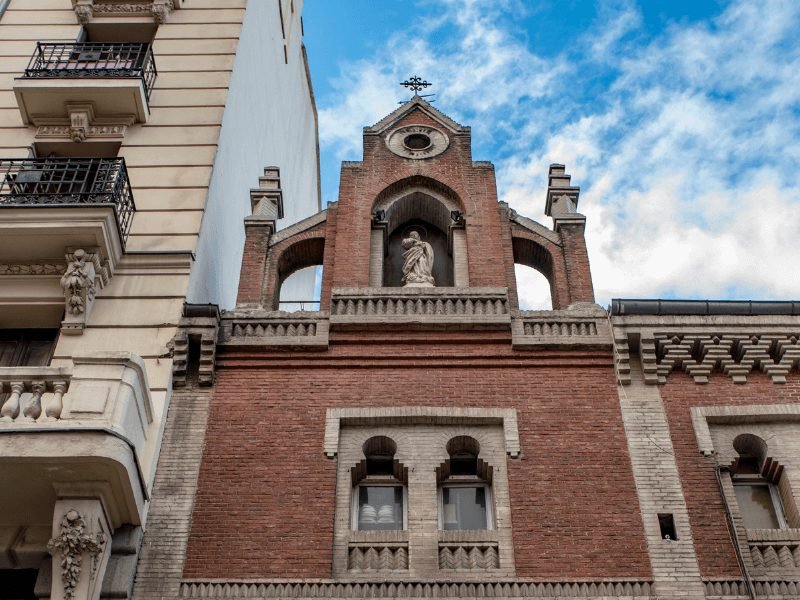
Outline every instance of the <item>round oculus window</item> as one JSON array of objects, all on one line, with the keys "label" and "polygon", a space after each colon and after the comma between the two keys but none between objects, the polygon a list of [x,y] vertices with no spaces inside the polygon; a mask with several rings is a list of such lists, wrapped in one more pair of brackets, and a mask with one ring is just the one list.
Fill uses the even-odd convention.
[{"label": "round oculus window", "polygon": [[449,147],[449,139],[443,131],[427,125],[406,125],[398,128],[390,132],[385,139],[388,149],[395,154],[404,158],[419,159],[424,159],[439,155]]},{"label": "round oculus window", "polygon": [[429,147],[432,143],[432,142],[429,136],[422,133],[415,133],[408,135],[404,138],[403,143],[405,147],[411,150],[423,150]]}]

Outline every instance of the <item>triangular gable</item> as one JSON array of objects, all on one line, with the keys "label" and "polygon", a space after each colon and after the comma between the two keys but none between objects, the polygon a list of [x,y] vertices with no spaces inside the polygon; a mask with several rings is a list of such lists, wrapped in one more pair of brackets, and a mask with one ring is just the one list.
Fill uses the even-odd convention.
[{"label": "triangular gable", "polygon": [[322,223],[326,222],[327,218],[327,209],[301,220],[286,228],[279,231],[272,236],[269,241],[269,247],[273,246],[295,235],[312,229]]},{"label": "triangular gable", "polygon": [[469,132],[469,128],[461,125],[434,107],[429,103],[419,96],[415,95],[412,99],[406,102],[373,126],[365,128],[364,132],[368,134],[379,134],[383,132],[415,110],[420,110],[431,118],[450,130],[454,133],[464,133]]}]

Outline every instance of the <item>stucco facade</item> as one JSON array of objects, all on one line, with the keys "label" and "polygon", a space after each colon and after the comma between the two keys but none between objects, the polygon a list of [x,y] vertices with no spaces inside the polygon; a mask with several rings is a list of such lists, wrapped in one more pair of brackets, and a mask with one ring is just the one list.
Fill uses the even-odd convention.
[{"label": "stucco facade", "polygon": [[[268,2],[183,0],[117,2],[101,0],[13,0],[0,3],[0,145],[3,157],[0,178],[0,451],[0,589],[23,597],[58,598],[129,597],[151,503],[156,469],[173,388],[173,372],[192,344],[177,328],[193,318],[185,303],[212,306],[203,315],[234,305],[244,238],[243,217],[251,213],[249,189],[267,165],[279,172],[286,218],[292,222],[320,210],[316,113],[302,38],[302,0]],[[79,566],[68,573],[63,560]]]}]

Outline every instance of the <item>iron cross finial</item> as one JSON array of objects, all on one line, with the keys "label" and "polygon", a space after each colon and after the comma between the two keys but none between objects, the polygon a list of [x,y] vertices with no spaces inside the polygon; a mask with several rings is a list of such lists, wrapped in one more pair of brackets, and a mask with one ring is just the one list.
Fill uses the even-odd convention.
[{"label": "iron cross finial", "polygon": [[430,82],[428,82],[417,76],[413,76],[405,81],[399,84],[413,91],[415,95],[418,95],[418,92],[432,85]]}]

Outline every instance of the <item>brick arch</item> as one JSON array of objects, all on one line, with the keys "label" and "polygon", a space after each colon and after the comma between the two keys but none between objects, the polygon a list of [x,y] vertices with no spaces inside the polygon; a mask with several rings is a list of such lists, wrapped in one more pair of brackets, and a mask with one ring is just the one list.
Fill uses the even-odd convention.
[{"label": "brick arch", "polygon": [[326,239],[324,227],[298,234],[280,242],[270,249],[267,279],[267,288],[264,296],[265,304],[269,304],[271,308],[277,310],[279,305],[280,290],[285,280],[296,271],[310,266],[323,265]]},{"label": "brick arch", "polygon": [[380,209],[386,209],[392,202],[406,193],[416,190],[422,190],[427,191],[435,197],[439,197],[454,209],[464,211],[465,207],[459,195],[450,187],[438,180],[426,176],[416,175],[401,179],[388,185],[376,195],[372,205],[372,211]]},{"label": "brick arch", "polygon": [[521,264],[533,268],[543,275],[549,281],[553,310],[567,308],[570,302],[569,287],[566,270],[564,265],[563,248],[535,232],[513,228],[512,236],[513,259],[515,264]]}]

